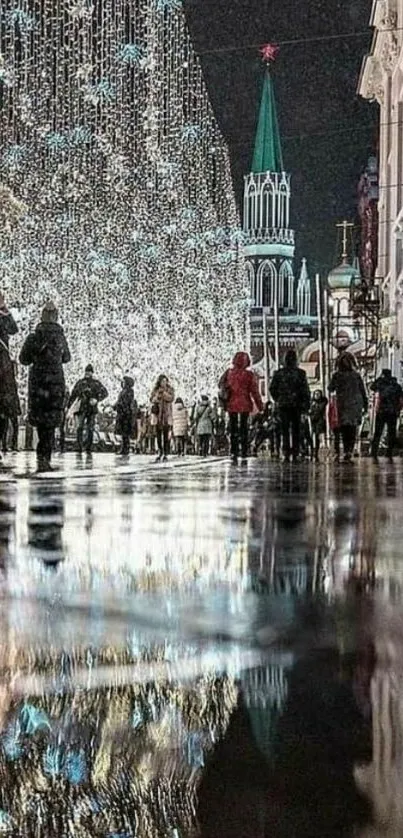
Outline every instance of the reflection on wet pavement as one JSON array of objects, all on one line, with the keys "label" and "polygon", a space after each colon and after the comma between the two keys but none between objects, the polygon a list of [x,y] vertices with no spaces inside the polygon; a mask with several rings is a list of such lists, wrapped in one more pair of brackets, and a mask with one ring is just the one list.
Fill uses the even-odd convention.
[{"label": "reflection on wet pavement", "polygon": [[190,838],[194,836],[300,838],[335,836],[403,835],[403,808],[399,798],[403,769],[400,741],[403,737],[401,609],[403,575],[401,567],[403,467],[386,465],[377,468],[367,461],[346,467],[300,465],[294,469],[262,461],[251,462],[243,472],[218,461],[155,468],[143,457],[115,470],[112,457],[97,457],[85,468],[67,455],[53,479],[37,479],[30,473],[31,459],[23,454],[0,482],[1,681],[0,686],[0,832],[8,836],[82,836]]}]

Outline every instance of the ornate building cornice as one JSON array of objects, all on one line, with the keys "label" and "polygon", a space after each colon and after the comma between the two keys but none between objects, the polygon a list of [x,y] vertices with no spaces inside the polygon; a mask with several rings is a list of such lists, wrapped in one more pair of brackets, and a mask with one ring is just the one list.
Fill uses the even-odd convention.
[{"label": "ornate building cornice", "polygon": [[385,87],[384,82],[384,70],[380,60],[376,55],[372,54],[365,58],[360,82],[359,91],[360,95],[371,101],[376,101],[382,106],[384,102]]},{"label": "ornate building cornice", "polygon": [[381,57],[380,59],[382,67],[387,74],[391,74],[393,71],[398,59],[399,48],[396,33],[389,30],[382,33],[382,44]]},{"label": "ornate building cornice", "polygon": [[378,0],[376,15],[375,20],[375,24],[379,30],[392,29],[396,29],[398,19],[397,8],[397,4],[396,0]]}]

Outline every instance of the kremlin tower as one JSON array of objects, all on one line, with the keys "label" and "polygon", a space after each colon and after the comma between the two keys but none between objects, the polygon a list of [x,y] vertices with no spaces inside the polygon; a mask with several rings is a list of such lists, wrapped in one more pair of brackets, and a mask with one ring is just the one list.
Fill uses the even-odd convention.
[{"label": "kremlin tower", "polygon": [[305,258],[298,281],[294,275],[293,261],[294,255],[294,232],[290,226],[291,176],[285,171],[270,63],[276,58],[277,48],[267,44],[261,51],[266,66],[251,169],[244,179],[243,227],[245,238],[246,269],[249,281],[251,305],[250,324],[251,354],[256,365],[263,360],[265,341],[271,363],[277,366],[287,348],[301,349],[312,341],[317,321],[312,315],[311,284]]}]

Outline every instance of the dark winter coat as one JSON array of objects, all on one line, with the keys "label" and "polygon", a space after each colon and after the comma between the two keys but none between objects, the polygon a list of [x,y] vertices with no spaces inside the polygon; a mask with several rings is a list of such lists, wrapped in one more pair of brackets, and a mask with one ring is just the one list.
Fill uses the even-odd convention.
[{"label": "dark winter coat", "polygon": [[403,390],[395,378],[391,376],[388,378],[382,375],[371,385],[371,390],[377,394],[379,399],[378,406],[378,413],[397,416],[401,411],[403,399]]},{"label": "dark winter coat", "polygon": [[11,314],[5,309],[0,309],[0,415],[11,418],[19,415],[21,411],[15,376],[15,366],[8,351],[9,343],[9,337],[17,333],[18,329],[16,324]]},{"label": "dark winter coat", "polygon": [[91,416],[97,413],[98,407],[98,403],[103,400],[108,396],[108,391],[101,382],[94,378],[88,377],[84,377],[75,384],[69,399],[69,407],[78,399],[80,403],[79,409],[76,414],[80,415]]},{"label": "dark winter coat", "polygon": [[313,399],[311,405],[310,414],[312,433],[316,435],[320,435],[326,433],[326,409],[328,402],[327,398],[323,396],[319,399]]},{"label": "dark winter coat", "polygon": [[137,429],[137,402],[135,401],[133,387],[129,386],[124,386],[119,395],[118,400],[115,406],[116,414],[115,433],[120,436],[132,437]]},{"label": "dark winter coat", "polygon": [[237,352],[233,359],[233,366],[225,372],[220,381],[219,386],[220,389],[224,387],[228,389],[229,395],[226,405],[226,409],[229,414],[240,413],[252,413],[255,407],[258,411],[263,411],[263,404],[259,390],[258,383],[255,374],[249,368],[251,362],[249,356],[246,352]]},{"label": "dark winter coat", "polygon": [[306,373],[296,366],[287,366],[276,371],[272,379],[270,387],[270,393],[277,406],[280,411],[290,410],[300,414],[308,413],[310,405],[310,393]]},{"label": "dark winter coat", "polygon": [[62,423],[65,398],[65,385],[63,364],[68,363],[71,357],[63,329],[58,323],[45,323],[41,322],[27,338],[20,353],[20,363],[26,366],[30,366],[29,375],[28,400],[28,418],[31,425],[42,425],[55,428]]},{"label": "dark winter coat", "polygon": [[364,384],[360,375],[357,371],[353,370],[340,370],[334,373],[330,383],[330,392],[336,394],[338,417],[340,427],[345,426],[357,426],[361,423],[363,411],[368,410],[368,400]]}]

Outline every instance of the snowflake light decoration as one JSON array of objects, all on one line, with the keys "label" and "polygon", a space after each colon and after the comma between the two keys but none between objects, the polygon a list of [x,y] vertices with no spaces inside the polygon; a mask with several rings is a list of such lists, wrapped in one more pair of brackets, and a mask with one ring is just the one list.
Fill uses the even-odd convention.
[{"label": "snowflake light decoration", "polygon": [[66,149],[68,145],[68,141],[65,135],[61,133],[57,132],[49,132],[45,137],[45,142],[47,146],[51,151],[56,152]]},{"label": "snowflake light decoration", "polygon": [[182,139],[184,142],[195,143],[201,138],[203,134],[203,130],[200,125],[190,123],[183,126],[182,131]]},{"label": "snowflake light decoration", "polygon": [[23,35],[31,32],[37,25],[35,17],[21,8],[15,8],[6,13],[5,18],[7,25],[16,26]]},{"label": "snowflake light decoration", "polygon": [[81,126],[76,126],[69,132],[68,137],[68,142],[73,146],[77,146],[86,144],[90,142],[92,138],[91,130],[87,127]]},{"label": "snowflake light decoration", "polygon": [[85,20],[85,19],[90,20],[93,14],[94,10],[94,6],[91,0],[79,0],[79,2],[73,2],[68,6],[67,11],[68,14],[72,19]]},{"label": "snowflake light decoration", "polygon": [[183,0],[155,0],[155,4],[158,12],[171,12],[178,11],[182,8],[183,4]]},{"label": "snowflake light decoration", "polygon": [[15,144],[10,147],[4,154],[2,158],[2,162],[5,167],[9,169],[19,168],[24,161],[26,157],[27,150],[25,146],[19,144]]},{"label": "snowflake light decoration", "polygon": [[146,49],[144,45],[136,43],[127,43],[120,47],[118,51],[118,58],[122,63],[130,65],[141,65],[144,61],[146,57]]},{"label": "snowflake light decoration", "polygon": [[235,227],[230,230],[230,240],[233,245],[239,246],[243,246],[246,241],[246,236],[243,230]]},{"label": "snowflake light decoration", "polygon": [[96,84],[88,86],[85,93],[85,97],[86,101],[96,106],[102,103],[112,103],[115,98],[116,94],[115,86],[108,79],[104,79]]}]

